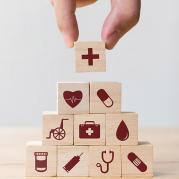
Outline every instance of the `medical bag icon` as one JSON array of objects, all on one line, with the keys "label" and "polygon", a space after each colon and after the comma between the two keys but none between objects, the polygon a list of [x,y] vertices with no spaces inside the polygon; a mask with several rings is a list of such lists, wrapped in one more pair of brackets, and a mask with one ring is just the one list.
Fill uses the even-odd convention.
[{"label": "medical bag icon", "polygon": [[35,170],[38,172],[45,172],[47,169],[47,160],[48,152],[34,152],[35,160]]},{"label": "medical bag icon", "polygon": [[79,138],[94,139],[100,138],[100,126],[99,124],[95,124],[95,122],[93,121],[85,121],[85,123],[84,124],[80,124],[79,127]]}]

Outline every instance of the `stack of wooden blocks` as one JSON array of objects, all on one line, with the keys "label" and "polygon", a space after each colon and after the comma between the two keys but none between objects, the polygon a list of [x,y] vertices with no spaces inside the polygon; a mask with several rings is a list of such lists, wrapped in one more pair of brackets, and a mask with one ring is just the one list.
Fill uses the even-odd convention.
[{"label": "stack of wooden blocks", "polygon": [[[26,176],[31,177],[37,176],[50,177],[60,176],[61,177],[69,176],[92,177],[102,177],[106,176],[111,177],[121,177],[152,176],[153,174],[152,168],[153,158],[153,148],[151,144],[147,142],[138,142],[138,117],[137,113],[131,112],[121,112],[121,84],[116,82],[92,82],[88,83],[58,83],[58,112],[45,112],[43,115],[43,138],[42,142],[38,141],[34,142],[28,142],[26,150]],[[82,45],[83,48],[79,53],[80,45],[76,45],[76,58],[79,62],[79,54],[83,54],[85,50],[91,49],[95,51],[95,45],[86,43],[86,46]],[[101,51],[103,60],[105,60],[103,43],[99,42],[102,47]],[[103,71],[106,68],[99,65],[96,69]],[[99,52],[98,48],[95,53]],[[77,62],[77,66],[81,65]],[[95,57],[102,57],[100,55]],[[86,69],[87,72],[90,68]],[[78,68],[85,69],[80,67]]]}]

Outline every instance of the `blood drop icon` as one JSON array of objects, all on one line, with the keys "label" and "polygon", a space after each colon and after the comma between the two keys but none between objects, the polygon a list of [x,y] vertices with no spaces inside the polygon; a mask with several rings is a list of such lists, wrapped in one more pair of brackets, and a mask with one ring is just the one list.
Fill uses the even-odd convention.
[{"label": "blood drop icon", "polygon": [[129,135],[129,131],[124,121],[122,120],[119,125],[116,132],[116,136],[120,141],[124,141],[128,139]]}]

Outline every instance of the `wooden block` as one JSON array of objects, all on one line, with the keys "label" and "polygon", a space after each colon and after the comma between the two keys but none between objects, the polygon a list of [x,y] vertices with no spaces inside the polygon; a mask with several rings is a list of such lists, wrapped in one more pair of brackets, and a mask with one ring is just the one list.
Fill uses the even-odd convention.
[{"label": "wooden block", "polygon": [[58,83],[58,113],[61,114],[76,114],[89,113],[89,83]]},{"label": "wooden block", "polygon": [[103,114],[84,114],[82,115],[74,115],[74,144],[77,145],[105,145],[105,115]]},{"label": "wooden block", "polygon": [[90,85],[90,113],[119,113],[121,110],[121,84],[116,82],[91,82]]},{"label": "wooden block", "polygon": [[152,167],[153,159],[153,147],[150,143],[146,142],[140,142],[139,145],[135,146],[121,146],[122,162],[122,178],[123,176],[130,177],[138,177],[140,176],[145,177],[145,176],[149,177],[153,176],[153,171]]},{"label": "wooden block", "polygon": [[117,176],[121,177],[121,155],[120,146],[90,146],[89,149],[90,162],[89,167],[89,176],[112,176],[110,177]]},{"label": "wooden block", "polygon": [[[77,177],[73,176],[65,177],[67,176],[63,177],[64,176],[60,177],[54,177],[56,178],[52,177],[37,177],[39,178],[35,177],[27,177],[24,179],[104,179],[101,177],[90,177],[90,178],[87,176],[83,177],[75,176]],[[120,177],[113,177],[107,176],[109,177],[105,177],[105,179],[123,179]],[[134,179],[139,179],[139,178],[131,178]],[[140,179],[143,179],[141,177]],[[153,178],[148,178],[151,179]]]},{"label": "wooden block", "polygon": [[106,114],[106,145],[137,145],[138,143],[138,117],[137,113],[127,112],[121,112],[123,113],[115,114]]},{"label": "wooden block", "polygon": [[89,159],[88,152],[89,154],[88,147],[86,146],[59,146],[58,149],[58,161],[57,176],[88,176],[88,171]]},{"label": "wooden block", "polygon": [[31,177],[35,176],[38,177],[42,176],[45,177],[49,177],[56,176],[57,174],[56,168],[57,154],[57,147],[55,146],[43,146],[41,141],[35,141],[33,142],[28,142],[26,148],[26,176]]},{"label": "wooden block", "polygon": [[103,42],[76,42],[75,45],[75,52],[76,72],[105,72],[106,70],[106,65],[105,48],[105,43]]},{"label": "wooden block", "polygon": [[[35,177],[27,177],[24,179],[104,179],[101,177],[87,177],[89,176],[81,177],[78,176],[74,177],[68,177],[64,176],[66,177],[37,177],[39,178]],[[108,176],[110,177],[105,177],[105,179],[123,179],[120,177],[112,177]],[[131,178],[134,179],[143,179],[141,178]],[[147,179],[151,179],[153,178],[149,178]],[[157,179],[159,179],[158,177]]]},{"label": "wooden block", "polygon": [[45,112],[43,115],[43,144],[46,145],[73,145],[73,115],[58,115],[57,112]]}]

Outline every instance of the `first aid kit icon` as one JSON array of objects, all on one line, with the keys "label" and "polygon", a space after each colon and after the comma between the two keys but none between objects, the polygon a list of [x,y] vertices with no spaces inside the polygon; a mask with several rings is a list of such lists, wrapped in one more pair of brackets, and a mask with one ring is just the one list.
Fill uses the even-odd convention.
[{"label": "first aid kit icon", "polygon": [[100,138],[100,126],[99,124],[95,124],[95,122],[93,121],[85,121],[85,123],[84,124],[80,124],[79,127],[79,138],[93,139]]}]

